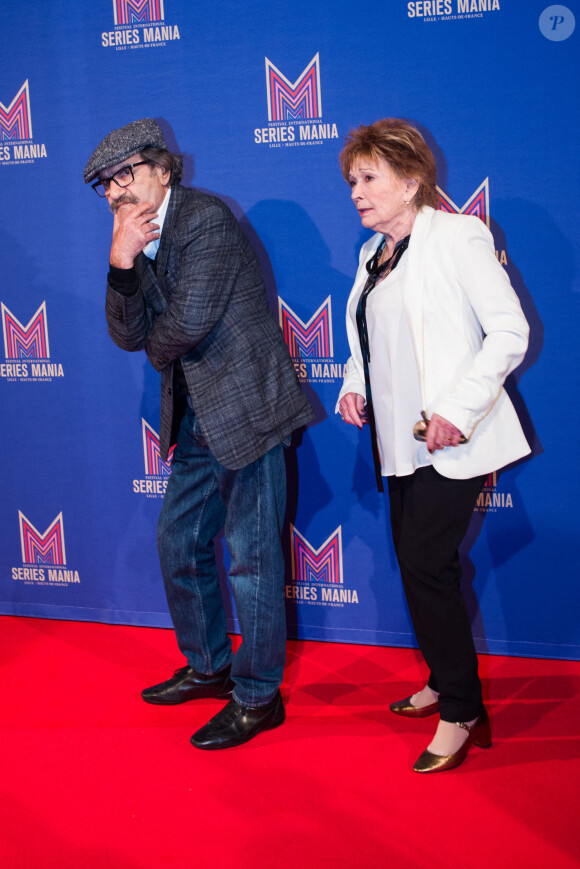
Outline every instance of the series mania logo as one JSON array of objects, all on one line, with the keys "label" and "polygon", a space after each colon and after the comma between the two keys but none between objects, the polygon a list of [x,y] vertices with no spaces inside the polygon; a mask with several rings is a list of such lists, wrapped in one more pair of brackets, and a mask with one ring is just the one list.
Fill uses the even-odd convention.
[{"label": "series mania logo", "polygon": [[478,497],[474,511],[486,513],[491,512],[497,512],[498,508],[513,508],[513,501],[511,493],[497,490],[497,472],[491,472],[485,482],[483,488]]},{"label": "series mania logo", "polygon": [[171,447],[167,462],[163,461],[160,454],[159,437],[152,427],[142,418],[142,435],[145,479],[134,479],[132,483],[134,493],[143,494],[150,498],[164,497],[171,470],[171,464],[175,447]]},{"label": "series mania logo", "polygon": [[279,297],[279,323],[297,374],[300,382],[321,383],[334,383],[343,377],[344,366],[334,362],[331,299],[329,295],[306,323]]},{"label": "series mania logo", "polygon": [[4,343],[5,362],[0,364],[0,376],[8,381],[37,381],[50,382],[56,377],[64,377],[63,364],[51,362],[50,357],[46,312],[46,302],[43,302],[25,327],[3,303],[0,304]]},{"label": "series mania logo", "polygon": [[291,556],[293,585],[286,585],[285,594],[287,599],[320,605],[342,607],[346,604],[359,604],[357,590],[344,588],[343,577],[342,536],[341,525],[316,549],[291,524]]},{"label": "series mania logo", "polygon": [[269,59],[265,58],[268,117],[268,126],[254,129],[254,140],[256,144],[268,144],[270,148],[292,147],[311,145],[321,145],[325,140],[339,138],[336,124],[323,121],[321,94],[319,53],[317,53],[293,84]]},{"label": "series mania logo", "polygon": [[20,510],[19,519],[22,562],[22,566],[12,568],[12,579],[26,584],[53,585],[63,586],[72,583],[81,583],[78,571],[67,568],[62,511],[52,522],[44,533],[39,532]]},{"label": "series mania logo", "polygon": [[411,18],[421,18],[425,21],[431,22],[439,20],[455,20],[460,19],[483,18],[484,14],[489,12],[500,11],[500,0],[413,0],[413,2],[407,2],[407,15]]},{"label": "series mania logo", "polygon": [[[481,219],[484,224],[490,229],[489,184],[489,178],[486,178],[461,208],[446,194],[438,187],[437,188],[439,195],[439,209],[448,213],[465,214],[475,216]],[[507,257],[505,249],[501,250],[496,249],[495,253],[501,265],[507,265]]]},{"label": "series mania logo", "polygon": [[34,163],[37,158],[47,157],[46,145],[39,143],[35,143],[33,139],[28,78],[17,93],[11,103],[7,107],[0,101],[0,164],[11,165]]},{"label": "series mania logo", "polygon": [[113,0],[114,30],[101,32],[101,43],[103,47],[112,47],[119,51],[165,46],[169,41],[180,40],[179,26],[165,22],[164,0]]}]

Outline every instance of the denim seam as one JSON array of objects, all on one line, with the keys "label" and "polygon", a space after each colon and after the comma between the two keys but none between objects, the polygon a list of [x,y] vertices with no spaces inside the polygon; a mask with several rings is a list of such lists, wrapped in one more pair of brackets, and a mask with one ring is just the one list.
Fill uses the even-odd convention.
[{"label": "denim seam", "polygon": [[[200,615],[200,622],[203,626],[203,635],[202,640],[204,651],[204,656],[205,668],[210,670],[209,675],[213,675],[212,671],[211,652],[208,640],[208,634],[201,592],[198,581],[194,585],[195,595],[195,599]],[[198,511],[197,525],[194,529],[194,537],[195,543],[192,566],[193,570],[197,572],[197,563],[196,559],[197,549],[197,544],[199,540],[199,530],[202,524],[203,517],[208,501],[213,489],[216,488],[215,479],[210,481],[210,483],[204,495],[202,508]]]},{"label": "denim seam", "polygon": [[[254,609],[253,617],[254,625],[254,635],[252,641],[251,673],[255,673],[255,663],[254,659],[257,643],[258,621],[258,601],[260,585],[263,580],[263,566],[260,561],[260,553],[261,549],[260,542],[261,537],[262,503],[263,499],[260,493],[257,499],[257,515],[256,532],[254,536],[254,542],[255,550],[254,555],[257,572],[258,580],[255,585],[255,594],[253,603]],[[259,483],[258,492],[261,493],[265,465],[265,461],[261,461],[259,465]],[[252,702],[255,703],[256,698],[255,689],[252,698]]]}]

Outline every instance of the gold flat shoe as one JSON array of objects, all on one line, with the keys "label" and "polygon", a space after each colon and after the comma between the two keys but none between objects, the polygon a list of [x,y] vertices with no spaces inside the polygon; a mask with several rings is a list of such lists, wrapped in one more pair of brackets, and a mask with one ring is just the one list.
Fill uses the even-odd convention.
[{"label": "gold flat shoe", "polygon": [[456,767],[463,761],[471,744],[484,748],[491,747],[491,733],[489,716],[485,709],[473,724],[469,725],[462,722],[455,723],[468,732],[467,738],[461,747],[453,754],[445,756],[435,755],[428,750],[424,751],[413,766],[414,771],[420,773],[428,773],[442,771]]},{"label": "gold flat shoe", "polygon": [[427,717],[437,712],[439,708],[438,701],[422,707],[418,707],[411,704],[411,695],[403,700],[392,703],[389,707],[392,712],[398,715],[415,718],[422,718]]}]

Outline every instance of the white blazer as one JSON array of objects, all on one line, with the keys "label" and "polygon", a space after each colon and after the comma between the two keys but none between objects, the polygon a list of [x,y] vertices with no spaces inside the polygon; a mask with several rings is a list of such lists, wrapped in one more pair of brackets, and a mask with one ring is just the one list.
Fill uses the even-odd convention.
[{"label": "white blazer", "polygon": [[[531,453],[512,404],[503,387],[506,378],[523,360],[527,348],[529,328],[507,274],[496,258],[492,234],[478,217],[445,213],[426,206],[417,215],[406,254],[407,262],[404,290],[404,304],[413,344],[423,404],[429,418],[436,413],[453,423],[470,440],[466,444],[437,451],[432,455],[433,465],[438,472],[449,478],[464,479],[491,472]],[[356,307],[367,277],[366,265],[384,236],[377,233],[362,246],[356,279],[347,304],[347,334],[351,353],[339,398],[350,391],[365,396],[364,371],[356,323]]]}]

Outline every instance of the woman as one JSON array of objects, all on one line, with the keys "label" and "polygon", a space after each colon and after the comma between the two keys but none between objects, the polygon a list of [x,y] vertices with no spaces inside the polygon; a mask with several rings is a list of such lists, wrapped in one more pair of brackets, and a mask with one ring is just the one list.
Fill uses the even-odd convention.
[{"label": "woman", "polygon": [[483,705],[476,656],[467,609],[460,588],[461,569],[457,550],[466,533],[477,497],[488,474],[530,453],[512,404],[502,387],[506,376],[522,361],[527,347],[528,325],[504,269],[497,262],[491,233],[479,218],[438,211],[435,158],[423,138],[411,124],[398,119],[386,119],[350,132],[340,156],[341,168],[364,227],[376,232],[361,249],[358,273],[347,305],[347,331],[351,353],[337,407],[346,423],[358,426],[370,422],[378,485],[387,476],[394,544],[416,637],[430,672],[427,684],[415,694],[390,706],[395,714],[420,718],[439,712],[440,719],[434,738],[413,767],[416,772],[434,772],[458,766],[472,743],[485,747],[491,744],[489,718]]}]

